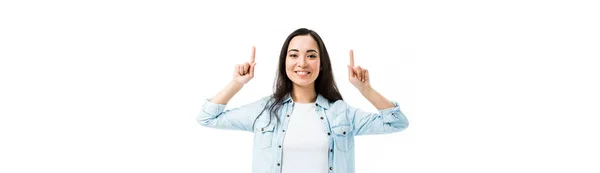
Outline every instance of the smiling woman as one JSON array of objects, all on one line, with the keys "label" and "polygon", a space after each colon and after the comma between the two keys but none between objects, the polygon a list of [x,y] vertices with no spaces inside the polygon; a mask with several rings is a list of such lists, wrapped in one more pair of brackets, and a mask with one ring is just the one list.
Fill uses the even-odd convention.
[{"label": "smiling woman", "polygon": [[368,70],[354,65],[354,59],[352,50],[350,50],[350,63],[348,67],[348,79],[361,93],[368,100],[377,108],[379,112],[367,112],[346,104],[338,90],[333,75],[329,55],[322,39],[316,32],[305,28],[300,28],[291,33],[283,44],[279,58],[278,68],[274,93],[249,104],[229,110],[225,110],[227,103],[246,83],[254,77],[255,57],[255,50],[253,46],[251,61],[236,66],[234,73],[233,80],[213,98],[206,99],[201,112],[196,119],[201,125],[213,128],[239,130],[248,131],[254,133],[253,162],[252,173],[273,172],[291,173],[310,172],[319,173],[334,172],[355,173],[354,155],[354,136],[361,135],[394,133],[408,128],[408,120],[400,110],[397,102],[388,100],[371,87]]},{"label": "smiling woman", "polygon": [[287,76],[293,83],[293,88],[299,88],[314,89],[314,85],[309,85],[316,79],[319,74],[320,68],[320,60],[318,54],[318,46],[316,42],[312,37],[308,35],[294,37],[290,42],[288,54],[288,58],[285,59],[286,65],[286,72]]}]

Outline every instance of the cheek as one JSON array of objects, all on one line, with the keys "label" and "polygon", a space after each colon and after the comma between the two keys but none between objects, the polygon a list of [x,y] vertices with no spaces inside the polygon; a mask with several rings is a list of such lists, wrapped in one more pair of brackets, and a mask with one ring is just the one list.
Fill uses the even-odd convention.
[{"label": "cheek", "polygon": [[286,67],[286,71],[292,71],[294,66],[293,63],[289,62],[286,62],[286,66],[284,67]]},{"label": "cheek", "polygon": [[290,69],[292,62],[286,59],[285,65],[286,69],[286,70],[290,70]]},{"label": "cheek", "polygon": [[293,62],[289,61],[286,61],[285,69],[286,73],[286,74],[290,75],[289,74],[293,73],[294,67],[294,66]]},{"label": "cheek", "polygon": [[320,61],[315,61],[314,64],[311,65],[313,66],[316,73],[314,74],[318,74],[314,76],[315,78],[319,75],[321,71],[319,70],[323,67],[320,66]]}]

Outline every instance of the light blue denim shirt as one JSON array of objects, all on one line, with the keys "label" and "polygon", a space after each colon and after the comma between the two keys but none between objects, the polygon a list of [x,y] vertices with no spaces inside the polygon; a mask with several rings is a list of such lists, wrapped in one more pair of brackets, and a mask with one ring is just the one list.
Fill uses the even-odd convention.
[{"label": "light blue denim shirt", "polygon": [[[394,107],[378,111],[377,113],[367,112],[351,106],[340,100],[330,103],[327,99],[319,94],[315,103],[317,107],[316,111],[322,122],[323,132],[329,134],[329,173],[355,173],[355,159],[354,136],[376,134],[383,134],[399,132],[407,128],[409,123],[405,115],[401,112],[397,102],[393,101]],[[274,117],[269,125],[269,111],[264,111],[253,128],[253,124],[256,118],[261,112],[267,103],[271,100],[271,96],[265,97],[252,103],[236,108],[225,110],[226,105],[213,103],[206,99],[202,107],[202,111],[197,118],[198,123],[204,126],[213,128],[233,130],[241,130],[254,133],[252,173],[281,173],[282,149],[282,145],[287,127],[294,104],[289,94],[283,100],[283,105],[277,114],[281,122],[277,124]]]}]

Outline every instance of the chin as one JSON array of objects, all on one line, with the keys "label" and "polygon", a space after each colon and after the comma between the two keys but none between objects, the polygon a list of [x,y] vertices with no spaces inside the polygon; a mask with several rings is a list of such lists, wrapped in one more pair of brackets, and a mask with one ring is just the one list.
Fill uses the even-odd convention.
[{"label": "chin", "polygon": [[314,85],[314,81],[307,81],[301,80],[303,81],[296,80],[292,80],[293,84],[296,85],[304,87],[306,87]]}]

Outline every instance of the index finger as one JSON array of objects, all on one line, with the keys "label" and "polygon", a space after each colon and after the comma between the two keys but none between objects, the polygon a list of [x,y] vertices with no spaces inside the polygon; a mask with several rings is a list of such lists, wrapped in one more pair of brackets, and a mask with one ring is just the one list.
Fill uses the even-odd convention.
[{"label": "index finger", "polygon": [[251,63],[253,63],[255,60],[255,46],[253,46],[252,49]]},{"label": "index finger", "polygon": [[354,62],[353,51],[351,48],[350,53],[350,66],[353,67],[354,67]]}]

